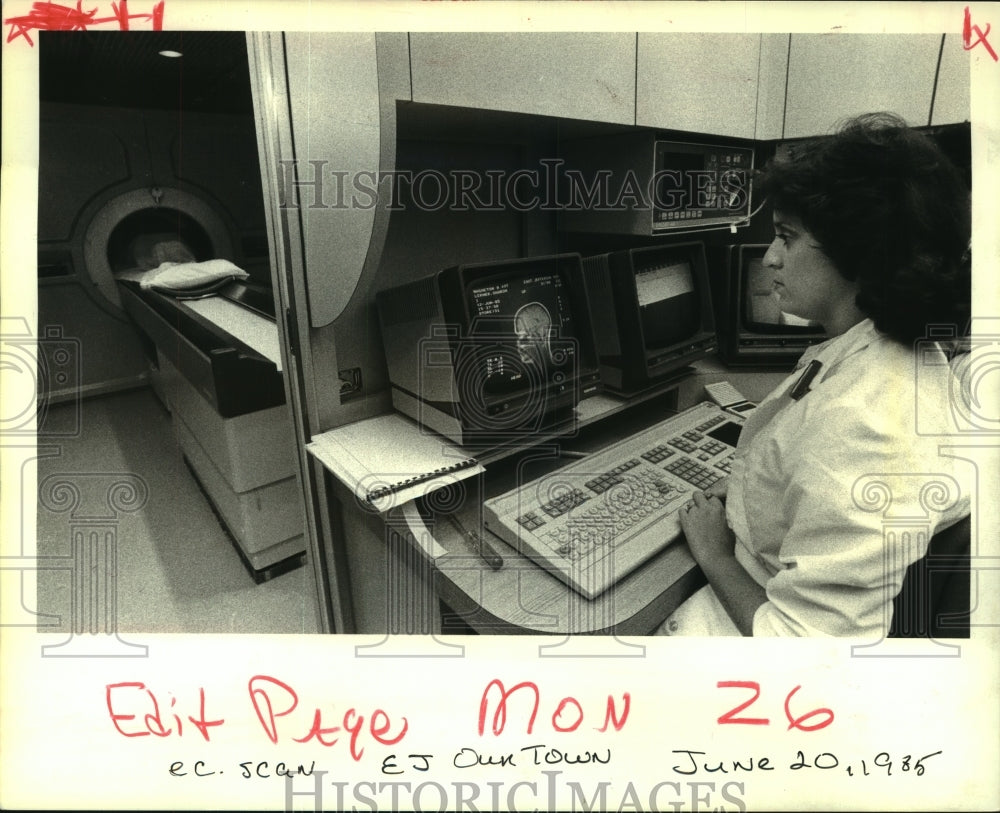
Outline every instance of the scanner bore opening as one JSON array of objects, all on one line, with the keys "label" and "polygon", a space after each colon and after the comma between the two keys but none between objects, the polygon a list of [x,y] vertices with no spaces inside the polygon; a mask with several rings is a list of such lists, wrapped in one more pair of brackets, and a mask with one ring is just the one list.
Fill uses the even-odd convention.
[{"label": "scanner bore opening", "polygon": [[146,270],[156,268],[163,262],[198,262],[214,258],[214,253],[211,239],[203,227],[193,218],[181,211],[171,208],[151,208],[134,212],[124,217],[112,231],[107,243],[107,261],[113,273],[137,269]]}]

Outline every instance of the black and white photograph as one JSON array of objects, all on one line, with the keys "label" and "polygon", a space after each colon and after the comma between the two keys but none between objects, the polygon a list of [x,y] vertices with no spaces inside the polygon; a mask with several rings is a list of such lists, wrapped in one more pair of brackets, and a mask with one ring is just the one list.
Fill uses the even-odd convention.
[{"label": "black and white photograph", "polygon": [[535,810],[995,809],[997,750],[997,436],[998,244],[991,195],[1000,148],[998,4],[645,2],[122,3],[6,2],[3,8],[3,363],[2,806],[6,809]]}]

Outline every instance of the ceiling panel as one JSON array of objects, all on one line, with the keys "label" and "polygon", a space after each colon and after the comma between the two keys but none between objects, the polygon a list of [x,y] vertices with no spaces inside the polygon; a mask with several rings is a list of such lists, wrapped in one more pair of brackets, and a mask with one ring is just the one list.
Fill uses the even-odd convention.
[{"label": "ceiling panel", "polygon": [[[141,31],[126,32],[106,31],[55,32],[47,31],[39,34],[39,70],[40,96],[43,101],[163,109],[234,113],[252,113],[245,34],[241,32]],[[158,53],[164,49],[182,52],[181,58],[165,58]]]}]

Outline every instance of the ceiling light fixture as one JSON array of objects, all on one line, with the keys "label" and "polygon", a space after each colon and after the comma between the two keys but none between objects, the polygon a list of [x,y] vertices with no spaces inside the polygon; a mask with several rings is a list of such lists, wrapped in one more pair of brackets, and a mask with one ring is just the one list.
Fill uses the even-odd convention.
[{"label": "ceiling light fixture", "polygon": [[181,52],[173,50],[159,50],[159,55],[169,58],[180,58],[183,54]]}]

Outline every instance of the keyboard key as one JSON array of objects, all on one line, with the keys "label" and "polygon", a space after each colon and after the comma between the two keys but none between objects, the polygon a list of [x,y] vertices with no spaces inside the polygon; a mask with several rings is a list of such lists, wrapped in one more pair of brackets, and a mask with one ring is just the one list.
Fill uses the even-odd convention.
[{"label": "keyboard key", "polygon": [[669,441],[669,444],[684,452],[694,452],[698,447],[694,443],[687,439],[683,438],[675,438]]},{"label": "keyboard key", "polygon": [[721,479],[720,475],[697,462],[687,458],[683,458],[668,464],[663,468],[699,489],[704,489]]},{"label": "keyboard key", "polygon": [[731,449],[728,445],[714,440],[710,440],[700,446],[701,450],[712,456],[718,455]]},{"label": "keyboard key", "polygon": [[559,497],[541,506],[541,509],[551,517],[558,517],[590,498],[578,489],[572,489]]},{"label": "keyboard key", "polygon": [[695,427],[699,431],[704,432],[725,421],[726,419],[723,415],[718,415]]},{"label": "keyboard key", "polygon": [[652,463],[657,464],[667,459],[675,454],[675,451],[664,444],[661,444],[640,455],[641,457]]}]

